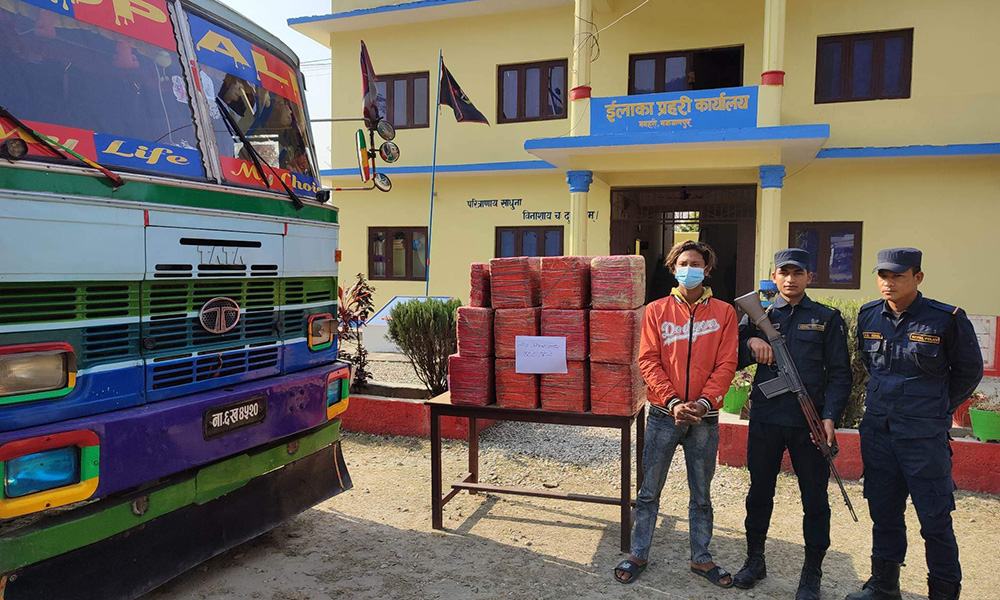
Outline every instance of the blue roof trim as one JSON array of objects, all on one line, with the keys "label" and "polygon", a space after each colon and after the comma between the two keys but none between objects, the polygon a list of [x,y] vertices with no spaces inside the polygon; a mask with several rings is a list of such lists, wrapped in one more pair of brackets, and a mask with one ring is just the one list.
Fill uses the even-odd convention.
[{"label": "blue roof trim", "polygon": [[980,143],[976,144],[921,145],[894,147],[873,147],[833,148],[821,149],[816,158],[823,159],[878,158],[909,157],[935,157],[958,156],[987,155],[1000,155],[1000,143]]},{"label": "blue roof trim", "polygon": [[[543,160],[527,160],[525,161],[517,161],[445,165],[438,165],[436,169],[437,173],[474,173],[533,170],[556,170],[555,166]],[[431,170],[431,165],[421,165],[417,166],[395,167],[380,167],[379,171],[391,175],[430,174]],[[328,177],[358,176],[358,168],[347,168],[345,169],[330,169],[320,171],[320,175]]]},{"label": "blue roof trim", "polygon": [[[713,141],[732,141],[815,138],[829,136],[829,127],[825,125],[807,125],[763,128],[693,132],[682,134],[686,139],[677,139],[677,133],[664,134],[615,135],[544,138],[525,141],[525,149],[548,148],[596,147],[659,143],[687,143]],[[825,148],[819,151],[817,159],[829,159],[917,157],[978,156],[1000,155],[1000,143],[980,143],[976,144],[924,145],[888,147]],[[452,165],[437,165],[437,173],[480,173],[514,171],[557,171],[556,167],[544,160],[516,161],[462,164]],[[400,167],[381,167],[379,171],[392,175],[431,174],[431,165]],[[357,168],[321,170],[320,175],[327,177],[352,177],[358,174]],[[773,135],[746,136],[747,131],[767,132]],[[702,134],[693,139],[690,133]],[[668,140],[658,139],[664,137],[673,138]],[[779,133],[773,130],[786,130]]]},{"label": "blue roof trim", "polygon": [[613,134],[534,139],[526,141],[524,145],[525,150],[610,147],[640,145],[673,144],[738,141],[756,141],[794,139],[828,138],[830,134],[830,126],[825,124],[799,125],[767,127],[661,132],[650,133],[644,132],[629,134]]},{"label": "blue roof trim", "polygon": [[383,13],[463,3],[480,1],[482,0],[419,0],[417,1],[371,8],[359,9],[338,13],[333,13],[324,15],[306,16],[287,19],[288,26],[348,18]]}]

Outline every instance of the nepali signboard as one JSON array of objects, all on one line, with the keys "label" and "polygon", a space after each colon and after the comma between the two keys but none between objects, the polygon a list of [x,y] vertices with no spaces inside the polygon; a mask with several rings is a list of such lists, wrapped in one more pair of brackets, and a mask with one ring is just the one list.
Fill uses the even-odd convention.
[{"label": "nepali signboard", "polygon": [[597,98],[593,98],[591,106],[591,135],[616,134],[658,131],[675,131],[757,127],[758,88],[754,86],[743,87]]}]

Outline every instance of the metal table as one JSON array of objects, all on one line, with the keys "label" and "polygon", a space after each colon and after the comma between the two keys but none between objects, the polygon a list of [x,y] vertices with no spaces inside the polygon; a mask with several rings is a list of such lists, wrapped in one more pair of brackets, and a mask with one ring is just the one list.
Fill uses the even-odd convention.
[{"label": "metal table", "polygon": [[[443,506],[464,489],[470,493],[487,492],[556,499],[621,506],[621,548],[624,553],[630,551],[632,518],[631,457],[632,450],[631,425],[636,422],[635,452],[637,467],[636,489],[641,488],[643,477],[643,454],[645,419],[645,404],[632,416],[621,416],[547,411],[539,409],[524,409],[504,408],[496,405],[480,406],[451,405],[448,392],[425,402],[430,407],[432,524],[434,529],[443,530]],[[621,497],[610,497],[558,492],[547,490],[479,484],[479,435],[477,419],[613,428],[621,430]],[[468,418],[469,433],[468,438],[469,455],[468,472],[452,484],[449,492],[443,495],[440,418],[444,416]]]}]

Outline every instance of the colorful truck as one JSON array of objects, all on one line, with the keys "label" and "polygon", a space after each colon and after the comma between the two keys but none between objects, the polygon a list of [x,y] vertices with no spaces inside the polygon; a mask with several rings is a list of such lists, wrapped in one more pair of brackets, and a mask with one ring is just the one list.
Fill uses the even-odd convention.
[{"label": "colorful truck", "polygon": [[338,213],[321,187],[297,58],[281,41],[215,0],[0,0],[0,395],[0,600],[134,598],[194,565],[266,531],[352,485],[341,453],[338,415],[347,408],[350,367],[337,359]]}]

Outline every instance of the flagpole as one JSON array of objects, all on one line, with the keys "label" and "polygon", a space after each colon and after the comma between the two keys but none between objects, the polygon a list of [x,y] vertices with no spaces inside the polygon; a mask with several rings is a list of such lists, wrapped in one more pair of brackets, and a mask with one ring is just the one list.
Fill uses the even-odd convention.
[{"label": "flagpole", "polygon": [[434,100],[435,112],[435,119],[433,141],[432,159],[431,182],[430,203],[426,253],[425,280],[425,296],[429,296],[429,279],[431,264],[431,245],[434,207],[435,189],[436,165],[436,157],[438,134],[438,126],[440,110],[440,101],[441,77],[443,58],[443,49],[439,49],[439,59],[437,73],[437,93]]}]

